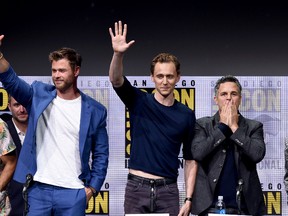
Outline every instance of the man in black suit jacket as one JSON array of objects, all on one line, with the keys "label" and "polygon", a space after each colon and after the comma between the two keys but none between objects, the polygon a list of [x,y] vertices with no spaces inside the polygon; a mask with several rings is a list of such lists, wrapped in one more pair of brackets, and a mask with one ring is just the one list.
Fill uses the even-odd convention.
[{"label": "man in black suit jacket", "polygon": [[[16,150],[17,158],[19,156],[26,131],[28,124],[28,114],[25,108],[21,105],[11,96],[9,96],[8,101],[8,107],[12,115],[5,113],[1,114],[1,118],[7,123],[10,133],[16,146]],[[11,205],[11,209],[10,216],[23,216],[24,208],[24,200],[22,194],[23,184],[17,182],[12,179],[11,180],[8,187],[8,194],[10,201]]]},{"label": "man in black suit jacket", "polygon": [[264,158],[266,150],[263,132],[263,124],[258,121],[246,118],[240,114],[238,109],[240,105],[242,97],[241,93],[242,88],[237,78],[228,74],[217,81],[214,90],[214,100],[218,107],[218,112],[211,116],[198,118],[195,127],[195,135],[192,144],[192,153],[194,158],[198,163],[198,169],[192,202],[192,213],[201,216],[205,216],[209,213],[216,213],[215,205],[218,196],[223,196],[226,207],[226,214],[247,214],[255,216],[259,216],[265,214],[265,206],[260,182],[255,165]]}]

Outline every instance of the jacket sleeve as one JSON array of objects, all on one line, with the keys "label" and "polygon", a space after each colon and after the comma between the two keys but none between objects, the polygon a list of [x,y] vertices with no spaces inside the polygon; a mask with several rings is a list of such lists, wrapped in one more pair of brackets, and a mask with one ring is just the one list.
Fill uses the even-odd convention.
[{"label": "jacket sleeve", "polygon": [[252,120],[246,119],[245,118],[245,123],[241,124],[231,137],[230,137],[238,147],[241,151],[243,157],[243,155],[251,160],[252,162],[257,163],[261,161],[264,157],[266,152],[266,148],[264,140],[263,124],[260,122]]},{"label": "jacket sleeve", "polygon": [[97,192],[99,192],[103,184],[106,177],[108,166],[109,147],[108,142],[108,136],[106,126],[107,112],[106,108],[103,112],[96,131],[94,142],[92,145],[92,153],[91,158],[92,156],[91,171],[91,179],[89,183],[89,186],[93,187]]},{"label": "jacket sleeve", "polygon": [[10,94],[21,104],[25,107],[26,107],[31,103],[33,94],[33,90],[31,86],[25,81],[18,76],[17,75],[11,66],[7,69],[9,70],[3,73],[0,73],[0,80],[2,83],[6,91]]},{"label": "jacket sleeve", "polygon": [[226,139],[225,135],[222,132],[217,125],[213,125],[213,122],[212,117],[202,117],[204,118],[197,119],[195,126],[195,132],[191,147],[192,151],[193,157],[196,161],[202,161],[216,148]]}]

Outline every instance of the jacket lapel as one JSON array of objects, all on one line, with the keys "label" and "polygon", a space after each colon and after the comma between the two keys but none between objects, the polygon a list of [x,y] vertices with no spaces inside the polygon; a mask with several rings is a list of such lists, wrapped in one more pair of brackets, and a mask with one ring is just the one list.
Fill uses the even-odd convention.
[{"label": "jacket lapel", "polygon": [[80,123],[79,140],[79,144],[80,154],[82,155],[84,148],[87,136],[88,130],[90,125],[91,111],[91,107],[87,99],[86,95],[84,95],[81,91],[81,119]]}]

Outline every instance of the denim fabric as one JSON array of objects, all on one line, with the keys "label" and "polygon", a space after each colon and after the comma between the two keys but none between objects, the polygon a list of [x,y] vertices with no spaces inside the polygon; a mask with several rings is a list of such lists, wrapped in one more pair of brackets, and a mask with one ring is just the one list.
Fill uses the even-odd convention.
[{"label": "denim fabric", "polygon": [[168,184],[159,186],[155,186],[144,184],[139,183],[139,182],[128,179],[126,186],[125,192],[125,196],[124,207],[125,214],[150,213],[168,213],[172,216],[177,216],[179,212],[180,207],[179,206],[179,192],[177,183]]},{"label": "denim fabric", "polygon": [[51,185],[35,182],[28,190],[28,201],[29,207],[27,216],[52,216],[50,215],[59,216],[85,216],[86,202],[86,194],[84,189],[74,189],[59,187]]}]

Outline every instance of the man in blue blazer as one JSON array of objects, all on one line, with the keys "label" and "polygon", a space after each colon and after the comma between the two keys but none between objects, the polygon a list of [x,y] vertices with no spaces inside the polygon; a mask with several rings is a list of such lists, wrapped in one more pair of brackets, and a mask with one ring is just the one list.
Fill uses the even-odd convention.
[{"label": "man in blue blazer", "polygon": [[[29,116],[28,128],[19,158],[13,180],[28,184],[33,177],[32,185],[25,185],[24,190],[28,187],[28,203],[29,209],[24,212],[29,212],[29,216],[37,216],[63,215],[76,216],[85,215],[86,204],[92,196],[99,192],[104,182],[107,173],[109,148],[107,131],[106,127],[107,121],[107,110],[103,105],[82,92],[77,87],[77,79],[79,75],[82,59],[80,55],[73,49],[64,47],[49,54],[51,65],[53,85],[35,81],[30,85],[20,78],[19,78],[0,51],[0,80],[8,93],[27,109]],[[0,45],[4,36],[0,34]]]}]

